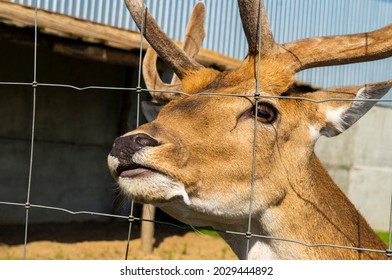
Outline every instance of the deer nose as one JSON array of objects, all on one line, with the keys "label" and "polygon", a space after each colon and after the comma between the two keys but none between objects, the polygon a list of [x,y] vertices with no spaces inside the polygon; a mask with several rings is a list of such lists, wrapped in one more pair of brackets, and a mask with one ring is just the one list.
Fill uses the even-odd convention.
[{"label": "deer nose", "polygon": [[152,147],[160,145],[158,141],[147,134],[143,133],[138,133],[136,134],[119,137],[115,139],[110,155],[116,157],[121,161],[122,160],[128,161],[132,155],[141,149],[145,147]]}]

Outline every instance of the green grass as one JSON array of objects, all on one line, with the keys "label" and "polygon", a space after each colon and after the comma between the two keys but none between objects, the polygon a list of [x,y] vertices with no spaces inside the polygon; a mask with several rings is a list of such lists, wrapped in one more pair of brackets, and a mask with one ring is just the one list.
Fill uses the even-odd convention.
[{"label": "green grass", "polygon": [[186,242],[183,247],[183,249],[181,253],[183,254],[181,255],[187,255],[188,253],[188,246]]},{"label": "green grass", "polygon": [[215,237],[220,238],[220,235],[215,231],[209,227],[199,227],[201,228],[197,228],[197,231],[203,234]]},{"label": "green grass", "polygon": [[[197,228],[197,231],[204,234],[215,237],[220,238],[220,235],[215,231],[208,227],[200,227],[202,228]],[[385,232],[377,231],[377,235],[381,238],[384,243],[388,245],[389,232]]]},{"label": "green grass", "polygon": [[378,236],[382,239],[384,243],[388,245],[388,241],[389,233],[387,232],[376,232]]},{"label": "green grass", "polygon": [[173,260],[173,251],[169,250],[171,251],[164,251],[164,252],[166,255],[167,260]]}]

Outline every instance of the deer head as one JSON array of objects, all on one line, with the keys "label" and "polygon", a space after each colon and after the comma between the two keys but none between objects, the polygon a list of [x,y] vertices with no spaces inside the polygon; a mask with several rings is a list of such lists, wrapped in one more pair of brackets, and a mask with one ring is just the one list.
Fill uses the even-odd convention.
[{"label": "deer head", "polygon": [[[145,15],[143,34],[160,57],[174,72],[181,82],[180,86],[185,96],[172,95],[163,97],[173,99],[164,107],[155,120],[116,139],[108,159],[110,170],[123,192],[138,202],[154,204],[181,221],[196,226],[211,226],[217,229],[244,232],[248,231],[248,220],[251,216],[251,232],[256,234],[290,238],[307,243],[322,243],[381,249],[385,247],[355,208],[333,182],[315,155],[313,148],[319,136],[331,137],[339,134],[351,126],[376,103],[369,101],[382,97],[392,86],[392,81],[358,86],[324,89],[303,93],[294,90],[295,73],[308,68],[373,60],[392,56],[392,25],[370,33],[305,39],[280,45],[274,41],[263,4],[255,0],[238,0],[240,12],[250,51],[237,70],[222,72],[204,67],[173,42],[159,27],[139,0],[126,0],[126,4],[139,28]],[[322,247],[312,247],[260,238],[251,238],[250,251],[245,253],[245,236],[222,234],[240,258],[352,259],[357,258],[383,258],[382,254]],[[150,69],[145,70],[145,77],[160,81]],[[339,99],[338,101],[321,102],[326,99]]]}]

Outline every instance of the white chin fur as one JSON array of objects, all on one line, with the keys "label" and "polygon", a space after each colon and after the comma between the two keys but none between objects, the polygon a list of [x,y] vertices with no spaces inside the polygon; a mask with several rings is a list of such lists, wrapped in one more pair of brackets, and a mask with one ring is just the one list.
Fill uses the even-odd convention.
[{"label": "white chin fur", "polygon": [[116,157],[109,155],[107,159],[109,170],[114,178],[115,176],[116,178],[115,171],[119,165],[120,163],[118,159]]},{"label": "white chin fur", "polygon": [[119,177],[118,182],[120,187],[125,194],[132,198],[143,198],[144,202],[154,204],[154,202],[162,203],[164,201],[168,201],[175,197],[182,197],[183,201],[186,205],[190,205],[191,202],[183,184],[177,181],[166,175],[158,173],[153,173],[153,174],[146,176],[135,177],[131,178],[123,177]]}]

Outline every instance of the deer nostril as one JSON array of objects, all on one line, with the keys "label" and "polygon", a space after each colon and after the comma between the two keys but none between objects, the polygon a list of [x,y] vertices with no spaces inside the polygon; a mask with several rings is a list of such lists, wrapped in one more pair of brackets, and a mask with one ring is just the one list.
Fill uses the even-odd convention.
[{"label": "deer nostril", "polygon": [[118,158],[122,160],[127,160],[132,157],[132,155],[144,147],[149,147],[158,146],[159,142],[155,139],[148,135],[144,133],[137,133],[139,134],[130,135],[117,138],[114,142],[112,150],[110,153],[113,156]]},{"label": "deer nostril", "polygon": [[134,141],[135,142],[144,147],[148,146],[152,147],[154,146],[158,146],[158,144],[159,144],[157,140],[148,135],[143,133],[139,133],[132,136]]}]

